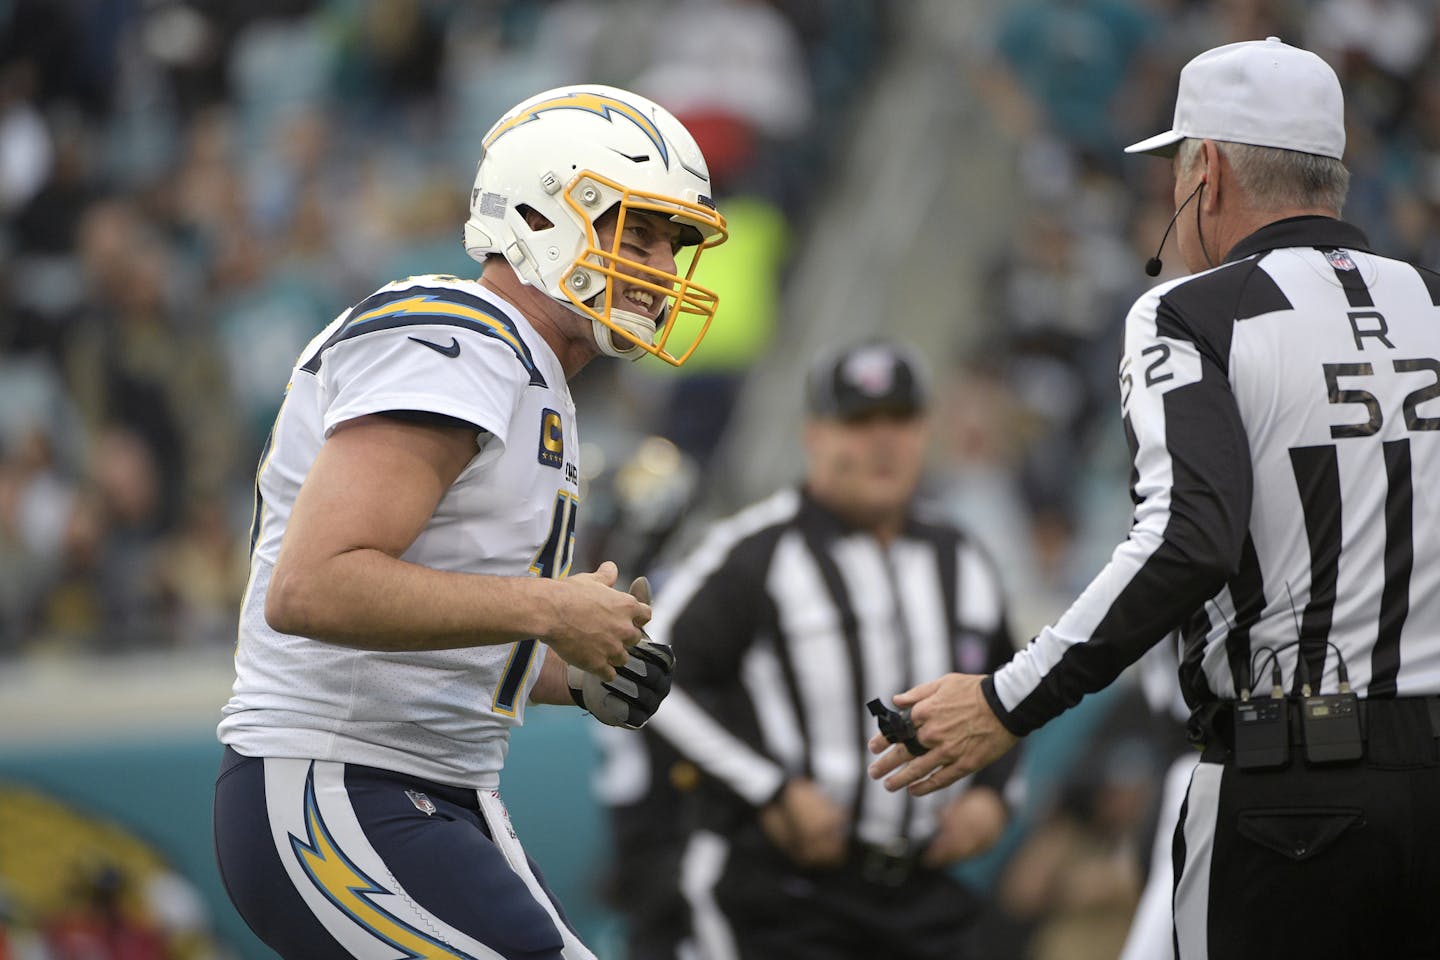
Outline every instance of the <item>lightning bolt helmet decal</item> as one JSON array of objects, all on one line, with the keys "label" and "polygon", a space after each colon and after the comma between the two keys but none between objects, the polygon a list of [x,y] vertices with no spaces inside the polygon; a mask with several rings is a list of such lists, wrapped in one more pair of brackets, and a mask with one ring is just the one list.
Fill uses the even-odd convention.
[{"label": "lightning bolt helmet decal", "polygon": [[498,139],[518,126],[535,121],[542,114],[548,111],[568,109],[583,110],[602,117],[614,123],[617,115],[633,123],[655,146],[665,167],[669,167],[669,151],[665,138],[653,120],[636,107],[615,97],[589,92],[571,92],[566,95],[555,97],[537,103],[494,125],[482,145],[488,150]]}]

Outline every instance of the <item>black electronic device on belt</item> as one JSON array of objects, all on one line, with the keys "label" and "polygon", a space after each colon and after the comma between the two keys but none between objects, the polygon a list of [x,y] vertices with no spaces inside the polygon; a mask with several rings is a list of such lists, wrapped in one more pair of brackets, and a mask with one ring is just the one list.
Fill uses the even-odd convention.
[{"label": "black electronic device on belt", "polygon": [[1241,769],[1252,770],[1278,769],[1289,763],[1289,736],[1286,698],[1273,696],[1236,702],[1233,712],[1233,748],[1236,766]]},{"label": "black electronic device on belt", "polygon": [[1338,763],[1359,760],[1364,754],[1358,697],[1351,691],[1345,660],[1338,647],[1330,643],[1335,650],[1339,692],[1335,694],[1312,693],[1311,674],[1303,650],[1297,651],[1297,670],[1301,684],[1301,717],[1305,760],[1312,764]]},{"label": "black electronic device on belt", "polygon": [[920,743],[917,731],[910,717],[910,710],[895,711],[886,707],[879,698],[867,702],[867,709],[876,717],[881,733],[889,743],[902,743],[912,755],[917,757],[927,752],[929,748]]},{"label": "black electronic device on belt", "polygon": [[1232,714],[1232,738],[1234,759],[1237,767],[1246,770],[1264,770],[1281,768],[1288,765],[1290,744],[1288,706],[1284,693],[1278,660],[1274,650],[1267,650],[1271,675],[1271,691],[1269,697],[1251,698],[1248,677],[1241,693],[1241,699],[1235,703]]},{"label": "black electronic device on belt", "polygon": [[1358,698],[1353,692],[1311,696],[1303,699],[1301,703],[1305,758],[1311,764],[1337,763],[1358,760],[1363,756],[1363,747]]}]

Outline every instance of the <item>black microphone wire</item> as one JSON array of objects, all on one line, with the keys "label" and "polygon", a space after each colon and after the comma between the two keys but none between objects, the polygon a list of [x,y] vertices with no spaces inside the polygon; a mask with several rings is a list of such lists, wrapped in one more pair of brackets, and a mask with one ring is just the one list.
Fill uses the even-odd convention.
[{"label": "black microphone wire", "polygon": [[1168,223],[1155,255],[1146,262],[1144,269],[1145,273],[1151,277],[1158,276],[1164,266],[1160,254],[1176,221],[1183,210],[1203,189],[1206,182],[1202,179],[1198,185],[1176,210]]}]

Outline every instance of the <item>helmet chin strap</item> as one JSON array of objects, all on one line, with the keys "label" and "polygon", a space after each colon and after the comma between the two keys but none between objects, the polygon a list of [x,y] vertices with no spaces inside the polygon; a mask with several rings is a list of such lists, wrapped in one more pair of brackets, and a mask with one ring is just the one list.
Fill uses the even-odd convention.
[{"label": "helmet chin strap", "polygon": [[[609,314],[610,321],[618,327],[645,343],[652,343],[657,329],[656,321],[636,312],[612,307]],[[602,353],[612,357],[635,360],[646,353],[639,344],[626,342],[624,348],[615,346],[615,338],[611,329],[597,320],[591,319],[595,340]],[[657,323],[664,322],[665,314],[663,310]]]}]

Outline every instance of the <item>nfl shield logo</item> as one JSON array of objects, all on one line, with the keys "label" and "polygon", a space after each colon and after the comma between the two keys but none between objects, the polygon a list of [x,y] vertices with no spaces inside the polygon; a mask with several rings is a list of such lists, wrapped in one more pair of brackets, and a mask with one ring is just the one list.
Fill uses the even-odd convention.
[{"label": "nfl shield logo", "polygon": [[415,807],[422,812],[428,815],[433,815],[438,809],[426,794],[406,788],[405,793]]},{"label": "nfl shield logo", "polygon": [[1337,249],[1326,252],[1326,258],[1333,268],[1337,270],[1353,270],[1357,268],[1347,251]]},{"label": "nfl shield logo", "polygon": [[846,380],[863,394],[874,397],[883,396],[893,388],[895,365],[892,355],[883,349],[861,350],[847,359],[843,374]]}]

